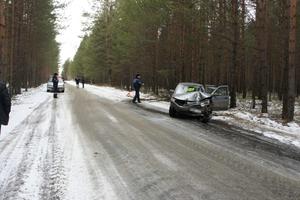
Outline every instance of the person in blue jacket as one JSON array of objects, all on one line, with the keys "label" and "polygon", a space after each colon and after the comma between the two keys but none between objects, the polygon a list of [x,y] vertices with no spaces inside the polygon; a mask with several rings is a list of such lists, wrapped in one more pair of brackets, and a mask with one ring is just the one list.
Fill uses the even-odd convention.
[{"label": "person in blue jacket", "polygon": [[133,99],[133,103],[137,103],[136,102],[137,99],[138,103],[141,103],[140,98],[140,89],[143,84],[142,80],[141,79],[141,75],[139,74],[137,74],[133,81],[133,88],[135,91],[135,95]]}]

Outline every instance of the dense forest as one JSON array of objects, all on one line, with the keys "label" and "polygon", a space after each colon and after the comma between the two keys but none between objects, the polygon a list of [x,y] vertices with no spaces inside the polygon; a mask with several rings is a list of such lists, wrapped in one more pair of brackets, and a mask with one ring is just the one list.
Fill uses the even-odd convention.
[{"label": "dense forest", "polygon": [[296,30],[300,21],[300,9],[296,7],[297,0],[198,0],[194,1],[188,0],[97,0],[101,5],[93,18],[93,25],[83,39],[75,58],[66,62],[64,72],[68,77],[83,76],[93,83],[108,84],[129,89],[134,74],[141,73],[145,84],[145,88],[157,94],[161,88],[167,89],[174,88],[178,82],[191,81],[207,84],[219,85],[226,84],[230,85],[231,107],[236,107],[236,97],[240,94],[243,98],[252,97],[254,108],[257,99],[262,100],[262,113],[269,111],[267,102],[273,98],[277,98],[283,101],[283,119],[293,120],[295,98],[300,92],[300,68],[300,30]]},{"label": "dense forest", "polygon": [[21,88],[33,87],[45,82],[53,71],[57,71],[58,67],[59,53],[59,46],[56,41],[57,29],[55,10],[58,8],[56,4],[53,0],[0,0],[0,61],[1,79],[8,82],[11,94],[18,94],[21,92]]},{"label": "dense forest", "polygon": [[[283,118],[289,121],[293,119],[295,99],[300,93],[300,30],[295,28],[299,27],[300,8],[296,6],[298,0],[209,0],[95,0],[98,9],[95,15],[91,17],[92,25],[87,32],[73,60],[68,60],[64,65],[64,74],[69,77],[82,76],[92,83],[105,84],[130,89],[132,79],[136,73],[141,73],[144,80],[146,89],[158,94],[160,90],[174,88],[178,82],[192,81],[207,84],[220,85],[225,84],[230,85],[231,107],[235,107],[237,95],[245,98],[251,96],[255,108],[257,99],[262,101],[262,113],[268,113],[268,101],[275,98],[283,101]],[[36,86],[46,81],[49,75],[57,70],[59,57],[59,45],[56,41],[56,37],[58,28],[56,11],[61,5],[54,0],[0,0],[0,60],[1,78],[8,82],[11,94],[17,94],[24,88]]]}]

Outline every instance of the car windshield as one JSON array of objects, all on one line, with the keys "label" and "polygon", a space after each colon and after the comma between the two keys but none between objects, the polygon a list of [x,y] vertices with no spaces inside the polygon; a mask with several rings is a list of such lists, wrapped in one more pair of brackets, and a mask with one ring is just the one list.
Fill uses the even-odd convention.
[{"label": "car windshield", "polygon": [[203,90],[201,85],[189,85],[179,84],[176,88],[175,92],[173,93],[177,95],[178,94],[184,94],[198,91],[202,91]]}]

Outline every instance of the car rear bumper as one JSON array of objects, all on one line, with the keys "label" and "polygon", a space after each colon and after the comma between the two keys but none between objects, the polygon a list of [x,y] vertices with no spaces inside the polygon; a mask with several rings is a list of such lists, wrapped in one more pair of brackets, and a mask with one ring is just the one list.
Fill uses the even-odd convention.
[{"label": "car rear bumper", "polygon": [[58,91],[61,92],[63,92],[64,91],[64,87],[58,87]]},{"label": "car rear bumper", "polygon": [[[54,92],[54,88],[52,87],[47,87],[47,91],[50,92]],[[65,88],[63,87],[58,87],[58,92],[64,92]]]}]

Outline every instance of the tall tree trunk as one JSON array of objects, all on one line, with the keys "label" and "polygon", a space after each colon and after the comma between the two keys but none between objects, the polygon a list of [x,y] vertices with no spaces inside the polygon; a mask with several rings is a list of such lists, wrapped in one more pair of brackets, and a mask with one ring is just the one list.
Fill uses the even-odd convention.
[{"label": "tall tree trunk", "polygon": [[262,107],[261,112],[263,113],[267,113],[268,111],[268,77],[267,56],[267,0],[257,0],[257,6],[256,10],[258,18],[257,19],[256,23],[257,32],[256,36],[258,53],[258,61],[260,69],[260,79],[261,83],[260,85],[261,93],[260,91],[262,102]]},{"label": "tall tree trunk", "polygon": [[[4,40],[5,34],[5,13],[4,15],[5,9],[5,3],[4,1],[0,1],[0,67],[1,73],[4,73],[3,71],[4,67],[4,56],[5,58],[4,54],[4,50],[5,38]],[[1,77],[1,74],[0,75]]]},{"label": "tall tree trunk", "polygon": [[11,7],[10,28],[10,42],[9,65],[9,81],[10,87],[9,87],[11,95],[12,94],[14,94],[14,67],[15,69],[14,63],[15,45],[15,0],[12,0],[11,3]]},{"label": "tall tree trunk", "polygon": [[288,67],[286,68],[287,72],[286,71],[287,77],[287,90],[286,97],[283,98],[283,107],[284,107],[282,115],[283,119],[287,121],[288,122],[292,121],[294,118],[294,109],[295,105],[296,87],[295,76],[296,72],[295,61],[296,38],[296,12],[297,0],[289,0],[289,5],[288,10],[289,16],[289,39],[288,44],[289,48],[288,49],[289,53],[288,60]]},{"label": "tall tree trunk", "polygon": [[246,20],[246,5],[245,0],[243,0],[241,1],[242,13],[242,17],[241,34],[241,71],[241,84],[243,96],[244,100],[245,99],[247,95],[247,87],[246,72],[247,68],[246,61],[246,53],[245,40],[245,36],[246,26],[245,28]]},{"label": "tall tree trunk", "polygon": [[234,35],[233,33],[232,48],[232,62],[230,72],[230,95],[231,99],[230,104],[230,108],[235,108],[236,106],[236,100],[237,80],[237,72],[238,60],[237,58],[239,38],[239,16],[238,9],[239,5],[238,4],[238,0],[232,0],[232,13],[233,25],[233,29]]}]

